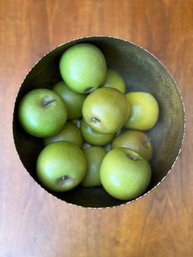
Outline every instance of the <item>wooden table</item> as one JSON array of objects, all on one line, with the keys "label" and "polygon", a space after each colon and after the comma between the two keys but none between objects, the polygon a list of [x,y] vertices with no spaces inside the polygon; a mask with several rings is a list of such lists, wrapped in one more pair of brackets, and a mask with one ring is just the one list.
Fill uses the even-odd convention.
[{"label": "wooden table", "polygon": [[[0,0],[0,7],[0,133],[1,137],[0,164],[0,257],[117,257],[148,257],[152,256],[159,257],[193,257],[193,184],[193,130],[191,126],[193,119],[193,0],[116,0],[77,0],[13,0]],[[14,103],[19,87],[31,66],[48,51],[65,41],[81,36],[88,35],[108,35],[117,36],[134,42],[149,50],[161,60],[171,72],[177,81],[185,102],[187,126],[186,135],[181,154],[173,170],[162,184],[143,199],[128,205],[116,208],[99,210],[86,209],[70,205],[55,199],[36,184],[26,171],[20,161],[15,148],[12,133],[12,118]]]}]

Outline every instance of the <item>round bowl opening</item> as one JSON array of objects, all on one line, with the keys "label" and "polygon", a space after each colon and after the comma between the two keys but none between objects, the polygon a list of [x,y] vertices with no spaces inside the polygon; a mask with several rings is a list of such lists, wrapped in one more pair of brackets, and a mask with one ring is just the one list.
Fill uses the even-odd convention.
[{"label": "round bowl opening", "polygon": [[[86,42],[94,44],[101,49],[105,56],[109,68],[113,68],[120,72],[126,82],[127,87],[127,91],[143,91],[151,93],[158,101],[160,112],[159,119],[155,127],[147,132],[152,139],[154,150],[153,158],[151,162],[152,170],[152,180],[147,190],[144,195],[157,185],[158,185],[171,169],[177,158],[182,144],[184,132],[184,111],[182,99],[175,81],[167,70],[159,60],[147,51],[140,47],[130,42],[118,38],[101,36],[96,36],[77,39],[63,44],[47,54],[33,67],[26,77],[20,88],[16,99],[13,117],[13,135],[16,148],[21,161],[26,169],[36,182],[42,186],[39,182],[36,175],[36,163],[37,157],[44,146],[42,140],[31,136],[23,130],[18,121],[17,109],[20,99],[29,91],[36,88],[51,88],[56,83],[62,80],[59,70],[59,61],[63,52],[74,44]],[[126,201],[120,201],[108,195],[102,187],[94,188],[84,188],[80,186],[68,192],[62,193],[51,192],[45,188],[45,190],[60,199],[66,202],[85,207],[110,207],[120,205],[126,203]]]}]

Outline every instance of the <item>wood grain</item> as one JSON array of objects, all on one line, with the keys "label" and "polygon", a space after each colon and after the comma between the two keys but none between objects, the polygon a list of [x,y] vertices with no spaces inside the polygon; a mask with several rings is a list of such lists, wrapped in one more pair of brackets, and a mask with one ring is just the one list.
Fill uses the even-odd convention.
[{"label": "wood grain", "polygon": [[[0,128],[1,141],[0,154],[0,257],[78,257],[112,257],[117,256],[142,257],[156,256],[179,257],[183,256],[191,257],[193,250],[193,175],[192,171],[193,133],[192,127],[193,117],[193,88],[192,84],[193,64],[193,0],[156,0],[121,0],[94,0],[27,0],[0,0],[0,119],[1,123]],[[69,205],[54,198],[38,186],[27,173],[21,163],[14,146],[12,131],[12,118],[14,103],[19,87],[31,66],[48,51],[65,41],[78,37],[87,35],[108,35],[117,36],[134,42],[149,50],[161,60],[171,72],[177,81],[183,97],[186,109],[186,135],[181,154],[173,170],[166,178],[163,183],[144,198],[131,204],[116,208],[97,210],[86,209]]]}]

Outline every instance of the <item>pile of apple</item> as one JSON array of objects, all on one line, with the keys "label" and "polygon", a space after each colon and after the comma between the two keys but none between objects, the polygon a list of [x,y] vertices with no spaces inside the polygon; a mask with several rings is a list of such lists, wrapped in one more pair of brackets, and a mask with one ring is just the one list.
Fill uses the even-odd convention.
[{"label": "pile of apple", "polygon": [[58,192],[65,192],[78,186],[93,187],[103,186],[107,193],[120,200],[132,200],[145,192],[150,182],[152,173],[150,163],[153,153],[152,142],[145,132],[153,127],[157,122],[159,114],[159,108],[156,99],[150,94],[146,92],[126,92],[126,84],[123,77],[116,70],[108,68],[104,55],[100,49],[93,44],[85,43],[79,43],[67,49],[60,58],[59,69],[63,80],[59,82],[50,89],[43,88],[31,90],[20,100],[18,111],[19,120],[24,130],[33,136],[43,139],[45,146],[38,156],[36,170],[39,181],[48,189]]}]

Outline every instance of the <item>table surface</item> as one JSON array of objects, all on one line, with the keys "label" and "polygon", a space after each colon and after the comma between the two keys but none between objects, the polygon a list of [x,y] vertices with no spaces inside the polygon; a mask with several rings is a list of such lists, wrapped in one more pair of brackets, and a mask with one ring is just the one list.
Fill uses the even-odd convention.
[{"label": "table surface", "polygon": [[[0,118],[1,122],[0,129],[1,140],[0,161],[0,257],[72,257],[76,256],[83,257],[112,257],[116,256],[145,257],[153,256],[160,257],[164,256],[171,257],[192,257],[193,247],[193,159],[192,155],[193,141],[193,131],[191,127],[193,120],[193,10],[193,0],[170,0],[120,0],[64,0],[22,0],[0,0]],[[97,210],[76,207],[56,199],[47,193],[36,184],[26,171],[20,161],[15,148],[12,135],[12,118],[14,103],[19,87],[27,73],[34,63],[48,51],[65,41],[88,35],[108,35],[120,37],[138,44],[150,51],[159,58],[174,76],[179,86],[186,108],[186,135],[180,156],[173,170],[167,177],[164,182],[144,198],[131,204],[116,208]]]}]

